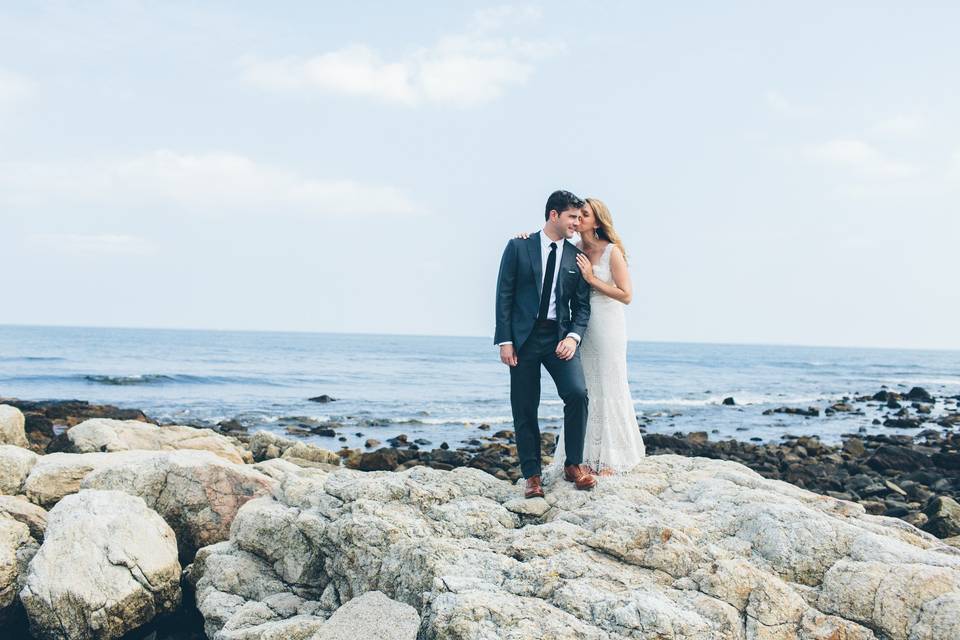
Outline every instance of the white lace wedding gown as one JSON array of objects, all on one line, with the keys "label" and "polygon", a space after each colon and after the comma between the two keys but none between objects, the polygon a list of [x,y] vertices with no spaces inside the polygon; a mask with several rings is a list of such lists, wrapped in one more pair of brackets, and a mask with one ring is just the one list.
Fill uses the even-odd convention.
[{"label": "white lace wedding gown", "polygon": [[[626,361],[626,333],[624,307],[622,303],[593,289],[590,293],[591,315],[580,346],[580,354],[588,395],[588,417],[584,440],[583,462],[597,472],[625,473],[633,469],[645,455],[645,448],[639,428],[628,384]],[[611,242],[606,248],[597,264],[593,266],[594,274],[606,284],[614,284],[610,267],[610,256],[614,246]],[[564,438],[561,432],[549,473],[554,476],[563,465],[565,454]]]}]

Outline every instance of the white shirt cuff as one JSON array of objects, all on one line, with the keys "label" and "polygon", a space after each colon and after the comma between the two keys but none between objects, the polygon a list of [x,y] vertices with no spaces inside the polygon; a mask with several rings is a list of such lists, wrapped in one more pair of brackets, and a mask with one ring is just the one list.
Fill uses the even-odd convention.
[{"label": "white shirt cuff", "polygon": [[581,341],[581,337],[580,335],[573,332],[567,333],[567,337],[572,337],[579,344]]},{"label": "white shirt cuff", "polygon": [[499,343],[495,346],[500,347],[506,345],[511,345],[514,343],[511,341],[507,341]]}]

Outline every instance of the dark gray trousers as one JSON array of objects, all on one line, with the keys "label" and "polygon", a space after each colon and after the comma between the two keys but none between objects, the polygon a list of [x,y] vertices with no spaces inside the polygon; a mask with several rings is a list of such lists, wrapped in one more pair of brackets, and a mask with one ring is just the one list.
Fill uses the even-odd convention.
[{"label": "dark gray trousers", "polygon": [[541,364],[545,367],[553,379],[564,405],[564,437],[566,456],[565,465],[581,464],[585,429],[587,420],[588,402],[586,387],[581,364],[579,347],[571,360],[562,360],[554,354],[559,340],[555,323],[538,323],[518,353],[518,365],[510,368],[511,380],[511,404],[514,422],[515,436],[522,475],[526,478],[541,474],[541,451],[538,412],[541,390]]}]

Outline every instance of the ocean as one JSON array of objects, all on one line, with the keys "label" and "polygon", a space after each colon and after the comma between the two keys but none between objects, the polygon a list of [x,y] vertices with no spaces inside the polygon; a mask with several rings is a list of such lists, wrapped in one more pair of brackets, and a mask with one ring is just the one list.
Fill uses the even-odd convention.
[{"label": "ocean", "polygon": [[[454,447],[485,434],[512,427],[509,400],[509,375],[490,338],[226,331],[0,326],[0,396],[33,400],[76,399],[140,409],[159,421],[203,426],[234,418],[252,430],[261,428],[281,432],[290,424],[334,423],[336,437],[310,435],[306,439],[329,449],[362,446],[367,437],[383,441],[400,434],[427,441],[427,449],[445,442]],[[763,415],[764,410],[783,406],[824,408],[846,396],[876,393],[883,385],[900,392],[919,385],[937,396],[960,394],[960,351],[936,351],[778,346],[632,342],[628,346],[629,383],[638,416],[646,431],[665,433],[707,431],[711,438],[778,440],[784,435],[818,435],[826,442],[838,442],[843,433],[895,431],[872,423],[878,415],[845,413],[811,418],[781,414]],[[540,413],[542,429],[556,431],[561,427],[562,405],[545,371]],[[322,404],[307,400],[324,393],[337,400]],[[734,397],[736,406],[723,406],[725,397]]]}]

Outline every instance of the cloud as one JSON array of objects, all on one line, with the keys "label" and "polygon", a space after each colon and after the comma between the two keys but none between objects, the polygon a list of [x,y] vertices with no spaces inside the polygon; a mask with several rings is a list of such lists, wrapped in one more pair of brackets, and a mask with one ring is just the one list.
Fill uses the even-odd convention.
[{"label": "cloud", "polygon": [[838,139],[806,147],[806,153],[809,158],[827,165],[849,171],[865,177],[882,178],[904,178],[916,175],[920,170],[913,165],[890,158],[869,143],[856,139]]},{"label": "cloud", "polygon": [[877,122],[873,127],[873,131],[877,133],[886,134],[897,136],[909,136],[914,135],[922,131],[925,126],[925,122],[923,118],[919,116],[906,114],[899,114]]},{"label": "cloud", "polygon": [[291,58],[266,61],[249,58],[242,61],[244,77],[248,82],[263,89],[278,90],[294,90],[310,88],[349,95],[378,97],[387,101],[413,104],[417,98],[410,77],[411,69],[405,64],[384,62],[377,51],[363,45],[353,45],[340,50],[305,59]]},{"label": "cloud", "polygon": [[0,109],[15,106],[26,100],[33,92],[33,83],[23,76],[4,69],[0,68]]},{"label": "cloud", "polygon": [[469,107],[499,99],[510,87],[524,85],[535,70],[536,63],[559,52],[563,45],[501,35],[511,27],[538,20],[541,14],[536,9],[505,6],[477,11],[466,33],[445,36],[431,46],[418,48],[395,59],[388,59],[372,46],[356,44],[310,57],[289,57],[277,59],[261,59],[250,55],[240,60],[241,73],[245,81],[258,88],[275,91],[317,91],[372,98],[385,102],[410,106],[433,104]]},{"label": "cloud", "polygon": [[495,7],[491,7],[478,10],[472,15],[471,24],[474,29],[484,31],[495,30],[538,21],[542,18],[542,12],[539,7],[528,6],[502,5]]},{"label": "cloud", "polygon": [[156,253],[156,247],[143,238],[135,236],[116,234],[71,234],[58,233],[54,234],[34,234],[27,237],[27,244],[37,249],[53,251],[73,256],[82,257],[109,255],[151,255]]},{"label": "cloud", "polygon": [[782,94],[774,90],[768,90],[764,96],[765,103],[773,111],[782,116],[790,118],[798,118],[812,115],[816,112],[811,107],[797,104],[783,96]]},{"label": "cloud", "polygon": [[63,204],[143,208],[154,207],[195,212],[205,215],[232,215],[245,212],[257,215],[398,214],[416,213],[420,208],[401,190],[390,186],[371,185],[349,180],[334,180],[305,177],[293,171],[260,163],[242,155],[224,152],[189,154],[166,150],[118,160],[54,165],[15,163],[0,165],[0,205],[23,208]]}]

